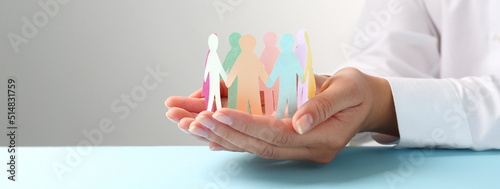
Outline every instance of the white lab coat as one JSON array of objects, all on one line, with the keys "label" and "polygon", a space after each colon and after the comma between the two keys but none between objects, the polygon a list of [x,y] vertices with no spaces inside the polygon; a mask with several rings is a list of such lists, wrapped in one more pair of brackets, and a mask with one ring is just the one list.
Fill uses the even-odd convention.
[{"label": "white lab coat", "polygon": [[[476,150],[500,149],[500,1],[492,0],[486,1],[458,0],[380,0],[376,1],[368,0],[359,21],[350,47],[351,57],[342,67],[354,67],[365,73],[386,78],[390,82],[395,105],[400,135],[400,139],[396,143],[396,147],[406,148],[421,147],[454,148],[468,148]],[[391,17],[383,17],[384,13],[389,13]],[[378,32],[375,22],[380,26]]]}]

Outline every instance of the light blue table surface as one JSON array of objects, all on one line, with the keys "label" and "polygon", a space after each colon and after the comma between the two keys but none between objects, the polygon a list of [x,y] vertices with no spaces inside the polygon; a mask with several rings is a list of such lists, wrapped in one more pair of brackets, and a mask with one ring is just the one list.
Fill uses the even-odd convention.
[{"label": "light blue table surface", "polygon": [[[88,148],[68,147],[18,147],[16,182],[7,181],[6,166],[2,166],[4,174],[0,182],[0,189],[25,188],[500,188],[500,151],[440,150],[407,149],[401,150],[382,147],[348,147],[342,150],[332,162],[326,165],[321,165],[307,162],[267,160],[247,153],[213,152],[206,147],[189,147],[174,146],[170,147],[92,147]],[[8,160],[7,148],[0,148],[3,152],[0,160]]]}]

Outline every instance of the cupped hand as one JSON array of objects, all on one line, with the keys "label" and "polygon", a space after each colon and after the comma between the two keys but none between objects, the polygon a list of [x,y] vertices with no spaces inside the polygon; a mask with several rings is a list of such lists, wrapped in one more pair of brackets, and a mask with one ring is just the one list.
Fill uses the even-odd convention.
[{"label": "cupped hand", "polygon": [[198,128],[207,132],[201,134],[211,141],[211,145],[223,150],[232,150],[236,147],[241,151],[251,152],[264,158],[290,160],[302,160],[311,161],[323,164],[330,162],[343,147],[359,132],[371,131],[394,135],[398,135],[393,102],[389,84],[385,79],[367,75],[354,68],[344,68],[326,80],[322,86],[321,93],[304,104],[296,113],[293,119],[285,119],[279,120],[269,117],[249,114],[235,110],[224,108],[215,112],[202,112],[197,116],[195,121],[191,122],[190,128]]}]

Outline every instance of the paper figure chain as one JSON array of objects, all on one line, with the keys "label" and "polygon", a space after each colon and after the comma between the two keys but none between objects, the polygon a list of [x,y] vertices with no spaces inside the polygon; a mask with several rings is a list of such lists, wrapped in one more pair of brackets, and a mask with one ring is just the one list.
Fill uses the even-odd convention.
[{"label": "paper figure chain", "polygon": [[292,34],[287,33],[280,37],[279,44],[280,48],[276,47],[277,37],[275,33],[271,32],[266,33],[263,38],[265,48],[259,58],[255,53],[255,48],[258,41],[251,35],[247,34],[242,36],[238,33],[234,32],[229,37],[229,43],[231,47],[222,64],[217,53],[218,41],[218,36],[215,34],[211,34],[208,39],[208,43],[209,49],[205,64],[204,82],[201,96],[205,97],[205,102],[207,111],[214,111],[214,102],[217,109],[222,108],[221,104],[220,87],[220,79],[222,79],[228,88],[228,108],[235,109],[257,115],[263,115],[260,92],[263,91],[265,114],[269,116],[276,112],[276,118],[281,119],[285,117],[285,113],[288,112],[287,116],[291,118],[299,107],[315,95],[316,87],[312,66],[312,57],[310,44],[308,35],[305,29],[300,29],[296,35],[297,45],[293,53],[293,47],[295,40]]}]

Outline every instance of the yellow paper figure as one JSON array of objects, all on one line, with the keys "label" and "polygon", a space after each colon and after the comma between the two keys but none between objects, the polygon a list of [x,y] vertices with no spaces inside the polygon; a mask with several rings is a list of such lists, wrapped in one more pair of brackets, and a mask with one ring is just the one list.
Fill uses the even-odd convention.
[{"label": "yellow paper figure", "polygon": [[226,86],[230,87],[237,76],[238,80],[237,103],[237,109],[246,113],[249,105],[251,114],[262,115],[262,111],[260,95],[259,84],[258,80],[259,78],[265,83],[269,76],[264,67],[261,63],[257,55],[254,53],[256,45],[256,39],[252,35],[246,34],[240,38],[240,44],[241,52],[229,74],[226,82]]},{"label": "yellow paper figure", "polygon": [[316,88],[315,78],[312,65],[312,55],[310,43],[309,38],[307,32],[304,32],[304,35],[308,49],[307,54],[307,62],[305,70],[304,77],[302,78],[302,82],[305,83],[307,82],[308,84],[308,97],[309,99],[315,96]]}]

